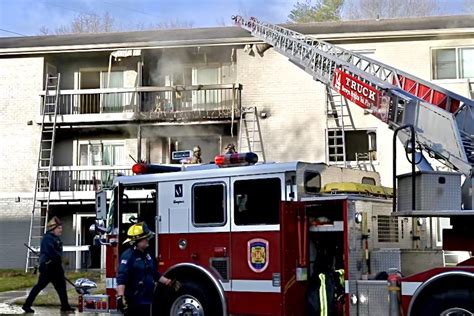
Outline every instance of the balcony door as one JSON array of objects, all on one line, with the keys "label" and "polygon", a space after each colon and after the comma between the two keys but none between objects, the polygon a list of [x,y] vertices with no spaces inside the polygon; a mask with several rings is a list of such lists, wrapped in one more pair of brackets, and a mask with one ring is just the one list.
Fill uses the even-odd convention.
[{"label": "balcony door", "polygon": [[[89,92],[81,93],[79,99],[80,104],[79,113],[82,114],[122,112],[124,104],[123,93],[109,93],[103,94],[92,91]],[[79,77],[79,89],[83,90],[92,89],[119,88],[124,88],[124,71],[112,71],[109,78],[108,72],[100,69],[86,69],[84,70],[80,70]]]},{"label": "balcony door", "polygon": [[[193,68],[193,74],[192,72],[193,85],[209,85],[220,84],[221,80],[221,70],[220,66],[215,66],[197,67]],[[220,101],[219,90],[204,90],[202,91],[193,91],[192,102],[194,110],[211,110],[216,109],[219,105]]]}]

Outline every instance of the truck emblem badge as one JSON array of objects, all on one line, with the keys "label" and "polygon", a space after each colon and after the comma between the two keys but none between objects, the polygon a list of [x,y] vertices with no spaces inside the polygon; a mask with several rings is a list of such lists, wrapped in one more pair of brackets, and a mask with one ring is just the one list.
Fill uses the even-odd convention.
[{"label": "truck emblem badge", "polygon": [[264,239],[257,238],[249,240],[247,244],[248,246],[247,253],[248,251],[248,264],[251,270],[257,273],[261,273],[267,269],[269,262],[269,242]]},{"label": "truck emblem badge", "polygon": [[183,197],[183,185],[181,184],[175,184],[175,197]]}]

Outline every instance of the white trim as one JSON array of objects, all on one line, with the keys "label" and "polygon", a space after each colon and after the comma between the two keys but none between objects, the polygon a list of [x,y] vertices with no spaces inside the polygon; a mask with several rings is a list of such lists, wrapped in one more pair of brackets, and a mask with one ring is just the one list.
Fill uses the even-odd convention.
[{"label": "white trim", "polygon": [[348,294],[350,293],[349,282],[348,280],[345,280],[345,293]]},{"label": "white trim", "polygon": [[415,293],[418,288],[424,282],[402,282],[401,285],[401,295],[411,296]]},{"label": "white trim", "polygon": [[230,292],[231,290],[231,282],[224,282],[220,280],[219,281],[221,285],[224,290],[225,291]]},{"label": "white trim", "polygon": [[273,280],[231,280],[231,288],[233,292],[250,292],[281,293],[281,287],[273,286]]},{"label": "white trim", "polygon": [[116,278],[106,278],[106,288],[109,289],[115,289],[117,286],[117,282]]},{"label": "white trim", "polygon": [[280,231],[280,225],[243,225],[239,226],[232,223],[232,232],[239,232],[258,231],[260,232],[265,231]]}]

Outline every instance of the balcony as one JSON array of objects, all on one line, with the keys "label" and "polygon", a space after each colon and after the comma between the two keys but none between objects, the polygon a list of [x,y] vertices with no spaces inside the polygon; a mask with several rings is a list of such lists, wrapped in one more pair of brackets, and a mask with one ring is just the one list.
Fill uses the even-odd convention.
[{"label": "balcony", "polygon": [[115,177],[119,175],[132,175],[131,166],[125,166],[116,167],[108,166],[62,166],[60,167],[52,167],[52,184],[51,191],[96,191],[97,189],[109,187],[111,186]]},{"label": "balcony", "polygon": [[[160,122],[170,122],[179,121],[184,122],[222,120],[227,120],[240,116],[241,96],[242,86],[237,84],[228,84],[224,85],[204,85],[182,86],[95,89],[73,90],[61,90],[58,103],[58,123],[79,123],[113,121],[122,121],[145,120]],[[46,117],[44,122],[49,122],[50,117]],[[43,100],[45,94],[43,90],[41,95]]]},{"label": "balcony", "polygon": [[[114,178],[120,175],[132,175],[131,166],[52,166],[51,191],[51,200],[77,200],[81,199],[90,200],[95,200],[95,191],[101,189],[110,187],[113,183]],[[38,192],[39,200],[47,199],[47,192]]]}]

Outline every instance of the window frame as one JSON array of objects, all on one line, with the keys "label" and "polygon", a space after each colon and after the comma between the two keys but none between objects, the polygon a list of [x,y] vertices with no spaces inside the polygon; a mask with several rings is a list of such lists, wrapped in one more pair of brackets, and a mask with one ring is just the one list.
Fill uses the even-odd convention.
[{"label": "window frame", "polygon": [[[225,182],[221,181],[214,181],[212,182],[204,182],[194,183],[191,187],[191,222],[194,227],[222,227],[227,225],[228,218],[227,215],[227,187]],[[194,188],[202,186],[214,186],[217,185],[221,185],[223,189],[223,205],[224,221],[221,223],[212,223],[203,224],[195,222],[195,193]]]},{"label": "window frame", "polygon": [[[73,145],[73,154],[74,158],[73,161],[76,166],[91,167],[98,166],[123,166],[127,163],[125,162],[127,158],[125,151],[127,149],[125,140],[113,140],[92,139],[88,140],[76,140],[73,142],[77,143]],[[124,165],[103,165],[104,146],[106,145],[119,146],[123,146],[124,151],[124,155],[123,159]],[[92,162],[91,150],[90,148],[95,145],[101,145],[101,165],[93,165]],[[87,150],[88,154],[87,159],[88,160],[87,165],[82,165],[80,160],[81,158],[80,153],[81,145],[88,145]]]},{"label": "window frame", "polygon": [[[461,78],[461,62],[460,64],[461,56],[461,51],[465,49],[474,49],[474,46],[450,46],[446,47],[433,47],[430,49],[431,65],[430,69],[431,75],[431,80],[438,81],[459,81],[459,80],[463,81],[469,79],[474,79],[474,77],[470,78],[466,77]],[[436,50],[448,50],[453,48],[455,51],[456,74],[456,78],[452,78],[438,79],[437,77],[437,73],[435,70],[435,66],[437,65],[436,54]]]},{"label": "window frame", "polygon": [[[348,158],[346,133],[355,132],[361,132],[365,131],[367,133],[368,149],[370,149],[369,132],[375,133],[375,154],[379,150],[377,142],[377,128],[350,129],[330,128],[326,130],[326,144],[327,160],[328,164],[333,165],[343,164],[345,160],[346,163],[354,163],[358,160],[349,160]],[[340,160],[331,160],[330,153],[330,149],[334,147],[334,153],[337,153],[338,148],[337,140],[336,142],[338,132],[341,132],[344,138],[345,142],[345,146],[343,150],[344,157]],[[378,162],[377,155],[374,155],[375,158],[372,158],[372,163]],[[370,162],[370,158],[366,160],[361,160],[358,162]],[[333,133],[331,137],[328,134]],[[369,151],[367,153],[371,154]]]},{"label": "window frame", "polygon": [[280,203],[286,200],[285,178],[284,174],[279,174],[272,173],[270,174],[264,174],[248,176],[237,177],[233,177],[231,181],[231,214],[232,218],[231,225],[231,231],[279,231],[281,223],[273,224],[252,224],[246,225],[236,224],[235,219],[235,182],[240,181],[258,180],[271,179],[278,179],[280,183],[280,195],[279,199]]}]

